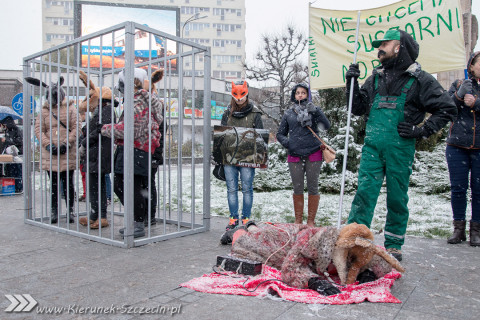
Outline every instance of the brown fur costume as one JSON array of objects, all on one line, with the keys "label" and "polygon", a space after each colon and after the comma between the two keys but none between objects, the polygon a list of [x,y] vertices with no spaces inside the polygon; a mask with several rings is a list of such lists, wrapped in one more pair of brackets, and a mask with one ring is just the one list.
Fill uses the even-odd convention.
[{"label": "brown fur costume", "polygon": [[232,245],[232,255],[237,257],[261,262],[281,270],[283,281],[292,286],[300,288],[307,288],[309,279],[323,274],[332,262],[338,271],[342,284],[355,282],[358,273],[368,268],[374,272],[378,278],[390,272],[393,266],[399,271],[405,271],[398,262],[384,251],[377,248],[372,242],[373,236],[369,229],[355,223],[343,227],[340,231],[334,227],[309,227],[305,225],[291,224],[262,224],[259,229],[250,227],[247,233],[239,237]]}]

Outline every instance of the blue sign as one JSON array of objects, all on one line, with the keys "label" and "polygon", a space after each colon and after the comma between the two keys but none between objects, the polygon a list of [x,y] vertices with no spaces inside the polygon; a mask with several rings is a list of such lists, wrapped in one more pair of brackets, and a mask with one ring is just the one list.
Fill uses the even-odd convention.
[{"label": "blue sign", "polygon": [[[23,116],[23,106],[24,108],[23,101],[23,93],[17,93],[12,100],[12,109],[18,114],[22,116]],[[33,113],[34,108],[36,103],[35,102],[33,98],[33,96],[31,96],[31,106],[30,113]]]}]

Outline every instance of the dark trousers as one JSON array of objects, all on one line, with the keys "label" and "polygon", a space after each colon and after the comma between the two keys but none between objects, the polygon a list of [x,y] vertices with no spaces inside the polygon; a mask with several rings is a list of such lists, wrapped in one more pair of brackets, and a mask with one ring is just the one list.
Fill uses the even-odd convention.
[{"label": "dark trousers", "polygon": [[454,220],[466,220],[467,196],[467,191],[470,184],[471,196],[472,221],[480,223],[480,150],[459,148],[453,146],[447,145],[446,150],[446,157],[450,176],[451,194],[451,203]]},{"label": "dark trousers", "polygon": [[98,182],[99,177],[98,173],[89,173],[89,195],[91,207],[90,220],[94,221],[98,219],[98,214],[100,210],[101,214],[101,218],[106,218],[107,208],[107,194],[106,185],[104,177],[105,175],[101,173],[100,190],[100,207],[99,204],[99,180]]},{"label": "dark trousers", "polygon": [[[74,181],[73,177],[74,173],[74,169],[69,171],[60,172],[59,176],[61,185],[63,186],[62,191],[65,197],[65,200],[68,207],[69,211],[73,211],[74,199],[75,195],[74,188]],[[52,170],[52,174],[50,178],[51,184],[51,198],[52,210],[58,211],[58,173],[53,171]],[[68,175],[68,187],[67,184],[67,173]],[[67,190],[68,192],[68,204],[67,201]],[[47,171],[47,172],[50,177],[50,171]]]},{"label": "dark trousers", "polygon": [[[148,190],[144,187],[148,184],[148,176],[134,175],[133,189],[134,191],[134,222],[143,222],[147,214],[145,196],[144,196]],[[124,204],[124,175],[116,173],[114,177],[114,191],[120,200],[123,206]]]}]

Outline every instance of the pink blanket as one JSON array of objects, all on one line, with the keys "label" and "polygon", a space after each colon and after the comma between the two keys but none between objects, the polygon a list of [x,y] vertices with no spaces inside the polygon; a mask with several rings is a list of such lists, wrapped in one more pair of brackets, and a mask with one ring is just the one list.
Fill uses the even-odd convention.
[{"label": "pink blanket", "polygon": [[[400,273],[394,270],[383,277],[372,282],[357,285],[353,284],[345,287],[338,287],[343,291],[339,294],[331,296],[324,296],[320,295],[315,291],[308,289],[300,289],[291,287],[280,281],[275,281],[281,279],[281,272],[274,268],[265,265],[263,273],[252,278],[251,276],[247,282],[247,277],[230,272],[214,273],[206,274],[201,277],[193,279],[180,285],[194,290],[207,293],[224,294],[251,296],[263,296],[273,293],[286,300],[290,301],[313,304],[344,304],[359,303],[367,300],[371,302],[396,303],[402,303],[390,293],[390,289],[396,279],[401,277]],[[261,283],[262,281],[274,279],[274,280]]]}]

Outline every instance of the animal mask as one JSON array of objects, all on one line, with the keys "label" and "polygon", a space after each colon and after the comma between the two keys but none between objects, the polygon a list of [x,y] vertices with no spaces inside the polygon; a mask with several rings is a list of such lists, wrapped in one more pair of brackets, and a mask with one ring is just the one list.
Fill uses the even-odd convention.
[{"label": "animal mask", "polygon": [[45,98],[48,102],[49,101],[51,100],[52,106],[57,105],[58,102],[62,102],[65,98],[65,92],[61,86],[62,86],[64,82],[64,78],[61,76],[58,81],[59,82],[53,83],[49,86],[42,81],[36,78],[28,77],[24,77],[28,84],[29,83],[36,86],[40,87],[41,86],[47,89],[46,90]]},{"label": "animal mask", "polygon": [[243,98],[248,95],[248,88],[247,83],[245,80],[242,85],[235,85],[234,81],[233,83],[232,81],[232,89],[231,94],[233,98],[237,101],[241,100]]},{"label": "animal mask", "polygon": [[[89,90],[88,103],[87,101],[87,97],[80,103],[79,110],[81,114],[85,113],[87,110],[87,104],[89,107],[89,111],[92,112],[98,107],[100,99],[100,88],[96,87],[91,80],[87,81],[87,74],[80,70],[79,73],[79,78],[83,83]],[[102,87],[102,101],[112,101],[112,92],[110,88],[106,87]]]}]

